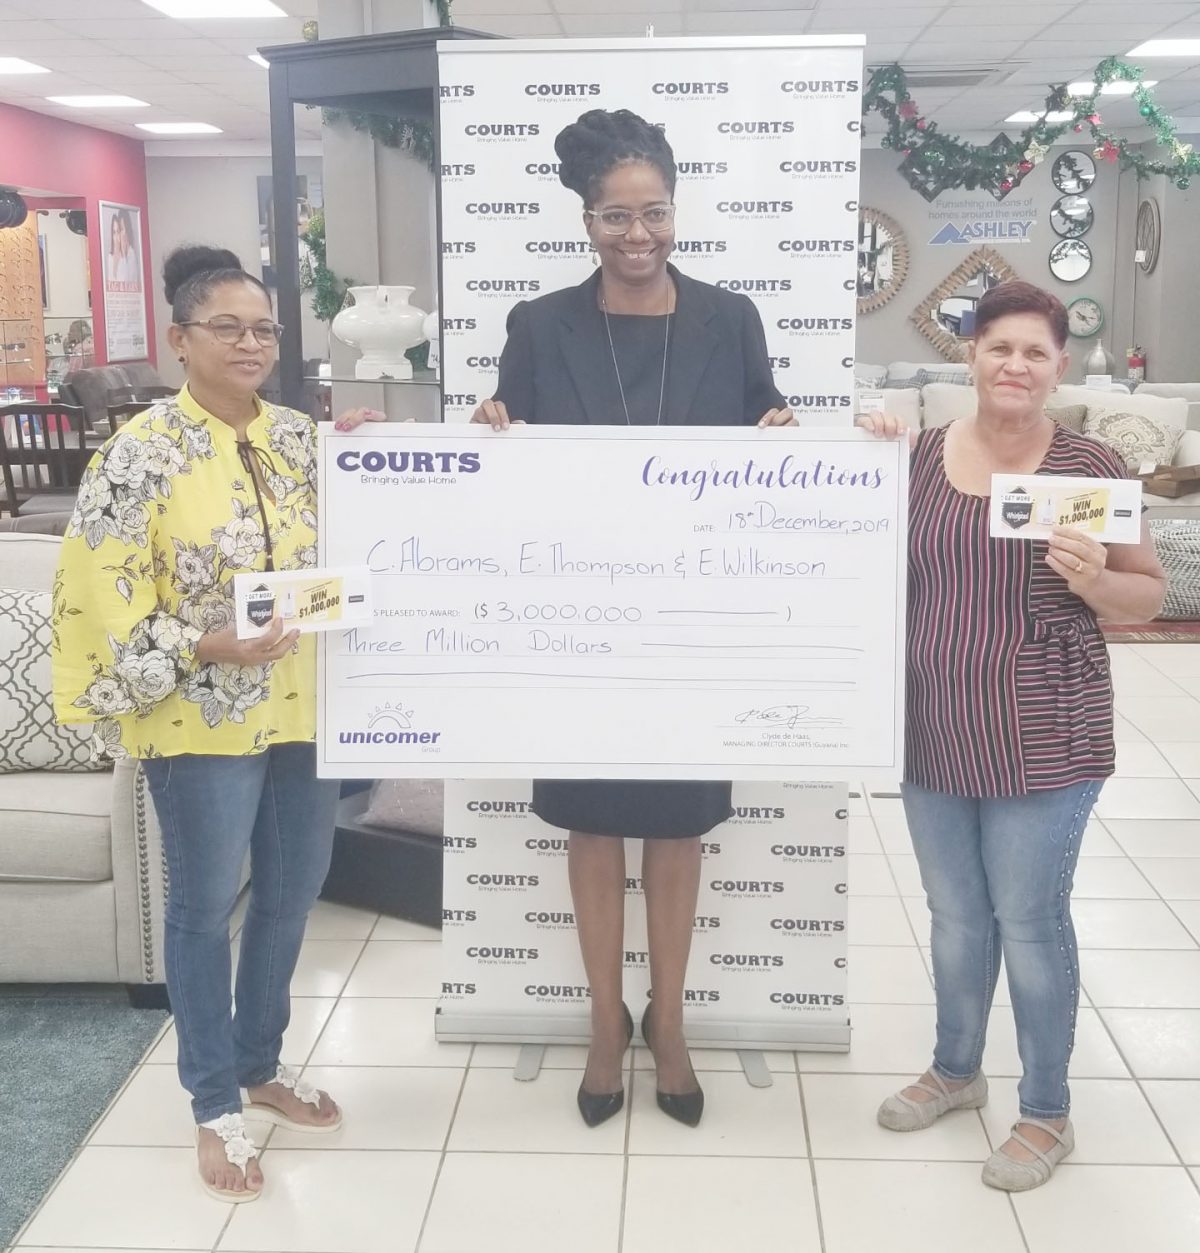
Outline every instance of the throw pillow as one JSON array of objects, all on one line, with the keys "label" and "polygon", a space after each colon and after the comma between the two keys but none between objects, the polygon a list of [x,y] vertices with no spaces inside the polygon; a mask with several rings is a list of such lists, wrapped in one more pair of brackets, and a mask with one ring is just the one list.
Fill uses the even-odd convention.
[{"label": "throw pillow", "polygon": [[52,710],[50,653],[52,633],[50,593],[21,590],[0,590],[0,773],[40,770],[75,772],[107,769],[107,764],[92,761],[90,725],[61,727],[56,724]]},{"label": "throw pillow", "polygon": [[1072,405],[1055,408],[1047,407],[1045,411],[1047,416],[1056,423],[1064,426],[1076,433],[1083,434],[1088,412],[1087,405]]},{"label": "throw pillow", "polygon": [[1180,428],[1142,414],[1090,407],[1082,433],[1107,443],[1118,452],[1132,472],[1136,472],[1143,463],[1166,464],[1171,463],[1182,432]]},{"label": "throw pillow", "polygon": [[854,380],[857,387],[869,390],[875,390],[883,387],[887,378],[888,371],[886,366],[878,366],[856,361],[854,367]]},{"label": "throw pillow", "polygon": [[442,780],[412,779],[379,780],[373,786],[368,807],[358,821],[364,824],[402,830],[413,834],[441,838],[444,827],[444,785]]},{"label": "throw pillow", "polygon": [[949,368],[944,370],[936,369],[921,369],[916,373],[917,386],[923,386],[932,383],[943,383],[970,387],[973,386],[973,379],[969,371]]}]

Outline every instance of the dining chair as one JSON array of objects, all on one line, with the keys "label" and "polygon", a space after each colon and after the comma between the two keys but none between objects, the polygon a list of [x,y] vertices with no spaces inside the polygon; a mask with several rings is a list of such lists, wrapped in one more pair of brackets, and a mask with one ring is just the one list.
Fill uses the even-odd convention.
[{"label": "dining chair", "polygon": [[85,416],[82,407],[61,404],[15,403],[0,407],[0,476],[3,482],[4,499],[1,503],[16,518],[23,508],[27,514],[61,511],[73,501],[91,453],[84,442]]}]

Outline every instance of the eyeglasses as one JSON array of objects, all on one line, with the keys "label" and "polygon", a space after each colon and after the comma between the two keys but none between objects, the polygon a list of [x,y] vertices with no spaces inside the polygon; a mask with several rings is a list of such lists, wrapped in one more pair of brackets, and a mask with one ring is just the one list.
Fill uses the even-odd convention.
[{"label": "eyeglasses", "polygon": [[639,212],[621,208],[611,208],[598,211],[586,210],[584,215],[599,219],[601,229],[604,233],[614,235],[624,235],[629,231],[635,221],[640,221],[647,231],[654,233],[660,233],[670,229],[675,215],[676,206],[672,204],[651,205]]},{"label": "eyeglasses", "polygon": [[207,328],[219,342],[229,345],[234,345],[240,342],[248,330],[252,332],[255,339],[261,346],[271,346],[277,344],[284,328],[281,324],[265,321],[249,325],[236,318],[230,317],[220,317],[201,321],[189,321],[177,323],[180,327],[199,326]]}]

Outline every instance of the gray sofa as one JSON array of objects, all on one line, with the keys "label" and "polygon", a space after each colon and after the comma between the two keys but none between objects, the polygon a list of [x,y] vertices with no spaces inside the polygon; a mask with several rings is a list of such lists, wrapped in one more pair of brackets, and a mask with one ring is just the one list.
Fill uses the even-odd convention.
[{"label": "gray sofa", "polygon": [[[159,829],[138,763],[126,760],[110,771],[78,773],[33,770],[0,774],[0,983],[125,983],[134,1002],[163,1004],[162,919],[166,888]],[[62,527],[65,517],[7,520],[0,533],[0,588],[50,590],[61,542],[57,535],[35,533]]]}]

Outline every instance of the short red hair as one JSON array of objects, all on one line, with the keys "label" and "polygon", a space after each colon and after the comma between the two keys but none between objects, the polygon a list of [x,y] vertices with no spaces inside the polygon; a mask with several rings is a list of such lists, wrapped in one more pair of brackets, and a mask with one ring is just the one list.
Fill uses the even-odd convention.
[{"label": "short red hair", "polygon": [[1017,314],[1033,314],[1045,317],[1058,349],[1064,349],[1068,338],[1068,315],[1064,304],[1053,294],[1031,283],[1020,280],[1009,280],[989,289],[979,300],[975,309],[975,337],[977,341],[992,323],[1006,316]]}]

